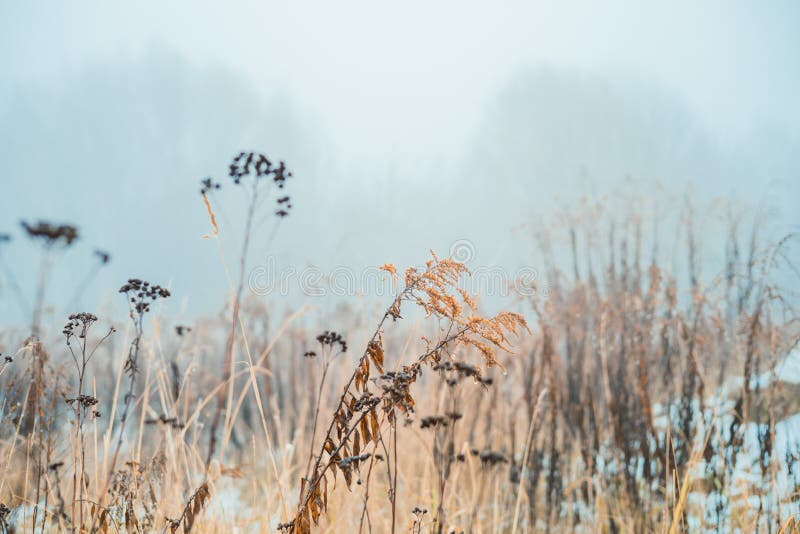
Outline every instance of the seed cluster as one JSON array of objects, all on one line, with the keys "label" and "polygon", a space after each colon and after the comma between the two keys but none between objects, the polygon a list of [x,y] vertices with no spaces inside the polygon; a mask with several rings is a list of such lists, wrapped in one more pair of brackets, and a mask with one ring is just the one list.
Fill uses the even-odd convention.
[{"label": "seed cluster", "polygon": [[159,298],[166,298],[171,295],[169,291],[161,286],[134,278],[130,278],[119,290],[120,293],[126,293],[130,301],[137,313],[143,314],[150,310],[150,305]]},{"label": "seed cluster", "polygon": [[34,224],[30,224],[22,220],[21,225],[30,238],[43,241],[49,247],[62,242],[65,246],[71,245],[74,241],[78,239],[78,229],[74,226],[65,224],[59,225],[41,221]]},{"label": "seed cluster", "polygon": [[445,427],[448,425],[448,421],[446,417],[442,416],[428,416],[421,419],[420,428],[423,429],[441,427]]},{"label": "seed cluster", "polygon": [[[341,335],[334,331],[329,331],[325,330],[322,334],[318,335],[316,339],[321,345],[326,346],[332,346],[338,344],[341,352],[347,352],[347,343]],[[306,353],[306,356],[312,357],[316,354],[312,354]]]},{"label": "seed cluster", "polygon": [[292,520],[287,522],[278,524],[277,529],[280,532],[289,532],[293,529],[294,525],[294,520]]},{"label": "seed cluster", "polygon": [[402,371],[390,371],[380,376],[381,383],[380,386],[383,391],[383,395],[389,405],[399,408],[405,416],[414,413],[415,404],[410,391],[411,386],[416,380],[421,373],[418,367],[403,366]]},{"label": "seed cluster", "polygon": [[188,326],[182,325],[177,325],[175,328],[176,334],[179,336],[183,336],[188,333],[192,331],[192,328]]},{"label": "seed cluster", "polygon": [[276,167],[264,154],[253,152],[246,152],[242,151],[233,160],[229,167],[229,176],[233,179],[235,184],[240,184],[242,179],[247,176],[253,175],[257,178],[262,178],[272,176],[273,181],[277,184],[279,188],[283,188],[287,178],[292,176],[292,173],[287,170],[284,162],[280,161]]},{"label": "seed cluster", "polygon": [[69,315],[68,321],[61,332],[68,338],[75,336],[79,338],[85,338],[88,330],[98,319],[94,314],[85,312]]},{"label": "seed cluster", "polygon": [[178,430],[185,428],[185,424],[181,423],[176,417],[168,417],[162,413],[158,418],[149,418],[145,420],[145,424],[148,425],[162,424]]},{"label": "seed cluster", "polygon": [[111,257],[109,253],[103,250],[97,249],[94,250],[94,255],[98,258],[101,264],[108,264],[110,261]]},{"label": "seed cluster", "polygon": [[410,511],[414,517],[411,525],[409,531],[412,534],[421,534],[423,531],[423,524],[422,524],[424,517],[429,511],[425,508],[421,508],[416,506]]},{"label": "seed cluster", "polygon": [[284,196],[277,199],[278,209],[276,212],[276,215],[282,218],[288,216],[289,211],[292,207],[289,196]]},{"label": "seed cluster", "polygon": [[82,394],[75,397],[66,399],[65,402],[70,405],[76,402],[86,408],[97,405],[99,401],[95,397],[87,395]]},{"label": "seed cluster", "polygon": [[[271,178],[273,183],[280,189],[284,188],[287,179],[293,176],[282,160],[276,165],[265,155],[261,153],[241,151],[235,156],[228,168],[228,175],[233,181],[234,185],[241,185],[246,177],[252,177],[254,186],[259,181],[266,178]],[[291,199],[288,195],[276,198],[276,208],[275,215],[280,218],[287,217],[292,209]],[[200,181],[200,191],[203,196],[212,191],[221,189],[221,184],[209,176]]]},{"label": "seed cluster", "polygon": [[480,451],[476,449],[472,449],[471,454],[478,457],[483,467],[487,468],[500,464],[509,462],[505,455],[498,451],[486,450]]},{"label": "seed cluster", "polygon": [[494,381],[490,378],[483,378],[481,368],[462,362],[446,360],[436,364],[433,368],[435,371],[439,371],[449,375],[446,380],[447,384],[452,387],[456,385],[462,379],[470,377],[477,383],[487,386],[491,385]]},{"label": "seed cluster", "polygon": [[462,418],[464,414],[457,412],[448,412],[444,415],[436,415],[423,417],[420,422],[420,428],[422,429],[442,427],[447,427],[451,421],[454,422]]},{"label": "seed cluster", "polygon": [[352,408],[354,412],[362,412],[369,411],[381,403],[381,399],[368,391],[365,391],[360,397],[356,399],[354,403]]},{"label": "seed cluster", "polygon": [[365,454],[356,455],[344,458],[339,460],[338,464],[341,469],[345,469],[351,466],[351,464],[356,465],[361,462],[370,458],[371,454],[367,453],[363,453]]},{"label": "seed cluster", "polygon": [[201,181],[201,188],[200,192],[204,195],[208,193],[209,191],[214,190],[219,190],[221,187],[220,183],[213,181],[212,177],[207,177]]}]

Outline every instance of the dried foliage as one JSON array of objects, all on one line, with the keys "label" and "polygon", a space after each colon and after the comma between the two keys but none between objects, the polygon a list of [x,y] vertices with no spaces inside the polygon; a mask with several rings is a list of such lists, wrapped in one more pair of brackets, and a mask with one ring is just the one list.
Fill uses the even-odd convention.
[{"label": "dried foliage", "polygon": [[[277,225],[290,213],[291,201],[282,191],[291,173],[259,152],[241,152],[232,159],[225,185],[206,177],[200,188],[215,240],[228,239],[228,229],[215,218],[213,206],[231,185],[240,187],[248,198],[238,279],[229,281],[230,298],[219,317],[176,322],[160,311],[171,290],[133,277],[120,287],[129,317],[109,311],[63,314],[55,326],[45,321],[45,288],[54,255],[78,241],[75,226],[24,222],[23,233],[41,245],[41,275],[34,304],[23,312],[31,318],[29,331],[0,331],[0,532],[183,532],[284,531],[453,533],[538,531],[668,532],[796,532],[800,503],[800,442],[792,432],[800,409],[800,385],[784,376],[782,364],[797,351],[796,293],[771,274],[788,265],[786,253],[792,238],[762,247],[754,229],[744,247],[736,219],[721,247],[726,258],[719,277],[701,276],[696,216],[688,207],[676,238],[684,247],[685,276],[668,267],[653,238],[651,259],[645,259],[642,219],[567,215],[553,230],[534,234],[543,266],[536,290],[522,292],[513,304],[518,311],[486,316],[462,283],[470,274],[465,264],[433,254],[424,266],[399,271],[390,263],[379,268],[402,287],[383,310],[338,308],[307,317],[303,309],[282,317],[278,303],[259,301],[244,292],[249,245],[264,197],[275,201],[265,215]],[[93,251],[93,270],[111,261],[108,252]],[[558,242],[566,243],[567,256],[554,251]],[[0,234],[4,253],[11,237]]]},{"label": "dried foliage", "polygon": [[[432,252],[433,258],[427,262],[424,271],[409,267],[405,273],[405,286],[388,307],[345,386],[311,470],[302,478],[298,508],[292,521],[282,524],[282,530],[302,533],[311,531],[312,524],[318,524],[321,515],[327,511],[328,493],[340,473],[349,489],[355,477],[361,482],[361,464],[386,444],[384,432],[396,436],[398,418],[411,416],[416,408],[411,388],[427,367],[437,368],[443,360],[448,361],[459,346],[476,348],[487,368],[497,364],[495,349],[508,350],[510,338],[528,327],[522,315],[507,312],[488,318],[465,314],[465,307],[473,310],[476,306],[472,298],[457,285],[468,271],[465,265],[449,258],[441,259]],[[386,359],[383,341],[383,329],[387,318],[398,319],[404,302],[411,302],[421,307],[426,315],[446,324],[436,341],[428,340],[427,350],[412,362],[396,362],[397,371],[385,371]],[[397,476],[397,463],[387,458],[387,468]],[[389,497],[394,514],[396,487],[392,487]],[[396,273],[395,268],[389,264],[381,267],[392,275]]]}]

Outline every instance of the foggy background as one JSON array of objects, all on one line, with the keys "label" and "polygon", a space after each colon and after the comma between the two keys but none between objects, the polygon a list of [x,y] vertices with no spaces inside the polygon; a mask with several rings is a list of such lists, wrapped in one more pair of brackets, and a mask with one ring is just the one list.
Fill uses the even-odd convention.
[{"label": "foggy background", "polygon": [[[475,250],[469,266],[500,266],[509,270],[538,263],[531,233],[556,209],[581,210],[580,198],[590,196],[609,205],[662,217],[679,212],[686,197],[705,207],[717,198],[731,199],[747,213],[762,213],[766,235],[775,238],[797,229],[800,194],[800,57],[800,3],[669,2],[660,7],[637,2],[589,3],[375,2],[234,3],[162,2],[0,2],[0,231],[15,237],[0,252],[31,304],[37,277],[38,251],[20,233],[19,220],[75,223],[82,233],[79,243],[60,255],[48,288],[49,318],[59,324],[68,312],[124,308],[116,289],[131,275],[171,286],[175,298],[167,302],[170,314],[190,318],[219,312],[228,290],[215,244],[200,237],[210,230],[198,182],[209,174],[224,184],[213,199],[229,264],[235,266],[241,225],[241,192],[230,185],[225,172],[233,154],[252,149],[285,161],[295,175],[286,186],[295,208],[275,232],[271,217],[253,239],[250,264],[256,267],[274,256],[278,267],[361,268],[392,262],[400,268],[425,261],[431,248],[445,256],[453,243],[467,240]],[[11,291],[6,272],[0,272],[0,321],[27,323]],[[724,248],[710,220],[698,219],[710,277]],[[109,251],[113,261],[95,276],[74,307],[70,299],[92,269],[94,247]],[[307,303],[330,309],[334,300],[293,295],[291,302],[265,297],[272,305]]]}]

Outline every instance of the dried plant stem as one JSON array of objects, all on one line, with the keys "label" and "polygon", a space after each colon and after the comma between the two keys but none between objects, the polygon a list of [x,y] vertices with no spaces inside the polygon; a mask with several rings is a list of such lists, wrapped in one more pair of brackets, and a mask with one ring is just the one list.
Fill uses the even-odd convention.
[{"label": "dried plant stem", "polygon": [[[314,477],[313,480],[305,480],[303,485],[306,489],[299,501],[296,514],[297,518],[307,504],[312,494],[315,487],[320,481],[325,471],[319,472],[320,467],[325,449],[324,450],[325,439],[316,457],[314,466],[310,473]],[[411,292],[411,288],[406,288],[393,300],[392,304],[386,311],[378,323],[376,328],[369,339],[367,346],[377,339],[387,318],[390,317],[390,310],[397,305]],[[356,377],[355,371],[350,377],[345,385],[341,396],[336,406],[335,412],[343,406],[347,395]],[[365,349],[354,368],[358,369],[362,363],[368,358],[368,349]],[[333,417],[325,433],[325,437],[332,435],[335,423],[337,423]],[[330,454],[331,458],[343,447],[346,442],[346,436],[341,441],[335,452]],[[350,430],[351,433],[358,425],[354,424]],[[363,418],[363,413],[359,419]]]},{"label": "dried plant stem", "polygon": [[[32,359],[32,394],[28,398],[27,415],[24,430],[27,435],[32,430],[37,441],[37,448],[36,483],[35,500],[33,512],[33,525],[36,525],[41,493],[41,480],[45,472],[46,467],[42,461],[42,450],[44,446],[44,427],[40,422],[37,426],[35,422],[40,418],[41,408],[41,398],[45,388],[44,377],[45,353],[39,337],[42,313],[48,276],[51,264],[50,248],[46,247],[41,258],[39,273],[39,277],[34,304],[31,326]],[[42,519],[42,527],[44,528],[46,519],[46,512]]]},{"label": "dried plant stem", "polygon": [[[217,432],[223,410],[230,406],[232,400],[234,383],[231,378],[233,363],[233,354],[235,346],[236,332],[240,324],[240,303],[244,287],[245,272],[248,252],[256,206],[258,199],[258,182],[252,181],[252,195],[250,199],[245,223],[244,240],[239,260],[239,279],[236,291],[232,296],[233,300],[232,305],[231,325],[225,352],[222,381],[225,386],[218,394],[217,405],[209,432],[209,446],[205,462],[207,470],[216,451],[217,439]],[[209,213],[213,215],[210,209],[207,199],[204,195]],[[215,224],[215,236],[217,230]]]},{"label": "dried plant stem", "polygon": [[[364,484],[365,488],[362,510],[359,525],[359,534],[363,531],[365,518],[368,527],[371,532],[371,523],[368,508],[370,484],[374,466],[377,460],[375,452],[380,443],[388,459],[388,454],[386,450],[386,446],[381,435],[379,435],[377,440],[373,445],[373,451],[370,457],[366,479]],[[387,474],[389,483],[391,486],[393,478],[389,462],[387,460]],[[385,411],[381,416],[378,427],[382,427],[386,417]]]},{"label": "dried plant stem", "polygon": [[[128,370],[130,376],[127,390],[124,397],[123,406],[120,417],[120,423],[118,435],[105,481],[102,489],[99,495],[98,502],[104,506],[104,500],[113,477],[124,438],[124,434],[134,393],[140,347],[140,343],[143,335],[143,313],[134,313],[134,309],[131,307],[130,317],[134,327],[134,337],[129,348],[128,359],[125,366],[130,366]],[[90,532],[95,532],[96,524],[95,526],[96,516],[92,519],[92,525]]]},{"label": "dried plant stem", "polygon": [[[529,425],[523,456],[521,463],[521,471],[518,484],[512,526],[512,534],[516,533],[519,522],[519,517],[521,506],[523,490],[523,486],[525,479],[524,473],[527,465],[528,459],[532,445],[536,421],[538,417],[541,405],[548,393],[545,387],[540,393],[535,403]],[[530,526],[535,528],[535,525]]]},{"label": "dried plant stem", "polygon": [[317,428],[323,390],[326,378],[329,370],[330,362],[326,354],[323,364],[322,376],[321,376],[318,389],[313,423],[309,443],[310,443],[309,454],[305,471],[304,478],[308,478],[313,460],[314,456],[314,447],[316,432]]},{"label": "dried plant stem", "polygon": [[392,479],[391,502],[392,510],[391,523],[392,527],[391,532],[394,534],[396,529],[396,525],[397,513],[396,509],[397,497],[397,484],[399,472],[397,437],[396,412],[394,408],[392,410],[393,415],[392,420],[396,422],[391,429],[393,440],[393,454],[394,476]]},{"label": "dried plant stem", "polygon": [[[233,281],[220,242],[220,234],[216,219],[207,196],[203,193],[203,198],[212,226],[219,254],[233,298],[232,322],[227,344],[222,380],[217,390],[217,403],[210,431],[208,450],[205,463],[207,473],[216,448],[217,432],[223,407],[227,415],[225,428],[230,429],[233,425],[227,420],[234,415],[231,409],[235,377],[232,373],[236,328],[240,330],[248,360],[248,368],[250,380],[268,447],[272,467],[278,488],[284,515],[286,515],[286,504],[281,480],[275,461],[271,435],[267,426],[265,413],[255,373],[254,366],[262,363],[268,354],[272,345],[267,346],[255,365],[251,354],[244,325],[240,315],[240,302],[244,287],[246,261],[258,197],[257,183],[254,181],[246,223],[245,238],[240,256],[240,274],[238,286],[235,294],[233,294]],[[298,311],[292,318],[300,314]]]},{"label": "dried plant stem", "polygon": [[[306,480],[304,495],[300,500],[296,517],[299,517],[300,512],[307,504],[313,493],[314,489],[320,482],[327,471],[334,463],[333,459],[344,448],[353,432],[358,429],[361,421],[370,412],[362,412],[356,420],[351,424],[349,429],[342,437],[339,444],[329,454],[329,461],[323,466],[322,459],[325,451],[324,446],[318,453],[312,474],[317,473],[312,480]],[[437,353],[444,347],[467,332],[468,328],[464,327],[437,343],[434,348],[421,355],[413,365],[420,366],[426,362],[431,356]],[[394,435],[393,457],[395,464],[395,471],[392,483],[392,493],[396,492],[397,484],[397,458],[396,435]],[[355,379],[355,374],[353,374],[345,387],[337,408],[343,406],[351,384]],[[389,315],[388,312],[379,323],[379,325],[370,341],[377,339],[382,325]],[[333,419],[326,432],[325,436],[331,436],[335,423]],[[369,356],[366,350],[360,361]],[[395,498],[393,494],[392,501]]]}]

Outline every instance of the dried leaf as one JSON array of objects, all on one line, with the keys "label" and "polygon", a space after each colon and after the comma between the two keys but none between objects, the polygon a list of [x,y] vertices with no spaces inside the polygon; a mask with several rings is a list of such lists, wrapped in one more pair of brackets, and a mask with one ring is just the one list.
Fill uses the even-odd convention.
[{"label": "dried leaf", "polygon": [[360,419],[359,423],[359,427],[364,440],[365,445],[371,441],[372,441],[372,437],[369,428],[368,417],[370,416],[366,415]]},{"label": "dried leaf", "polygon": [[327,475],[325,475],[322,479],[323,488],[322,491],[323,508],[327,513],[328,501],[328,490]]},{"label": "dried leaf", "polygon": [[309,501],[308,506],[310,512],[311,518],[315,525],[318,525],[318,519],[320,515],[320,511],[318,505],[316,496],[312,496]]},{"label": "dried leaf", "polygon": [[379,372],[384,373],[384,352],[380,338],[371,342],[370,342],[367,350],[368,354],[374,365],[375,365]]},{"label": "dried leaf", "polygon": [[374,408],[370,412],[369,418],[370,418],[371,431],[373,436],[373,439],[377,441],[377,440],[380,435],[380,428],[378,420],[377,414]]}]

